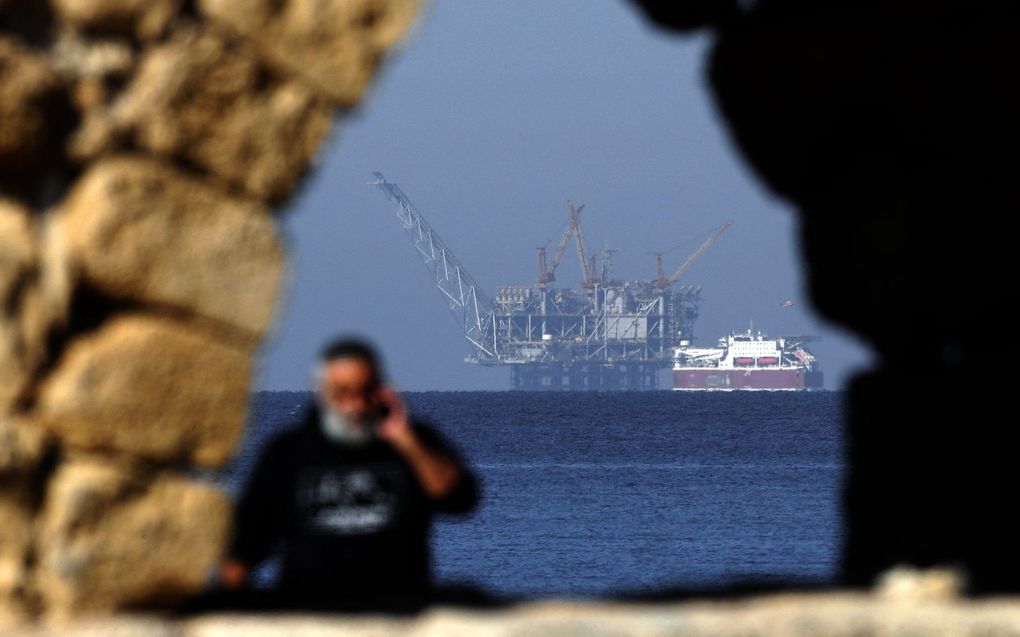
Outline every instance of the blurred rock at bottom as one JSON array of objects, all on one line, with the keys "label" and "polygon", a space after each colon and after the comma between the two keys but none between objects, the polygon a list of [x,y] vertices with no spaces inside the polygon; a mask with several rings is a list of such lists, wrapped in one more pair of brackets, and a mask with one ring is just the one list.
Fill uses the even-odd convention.
[{"label": "blurred rock at bottom", "polygon": [[176,620],[148,616],[122,617],[20,627],[0,623],[0,633],[8,637],[92,636],[143,637],[272,637],[284,635],[298,637],[397,637],[468,637],[669,636],[735,636],[860,637],[887,635],[950,636],[1020,635],[1020,599],[1006,598],[977,601],[947,600],[940,601],[894,600],[861,592],[794,593],[730,600],[651,604],[590,603],[559,601],[529,603],[491,612],[438,607],[417,617],[278,615],[212,615]]}]

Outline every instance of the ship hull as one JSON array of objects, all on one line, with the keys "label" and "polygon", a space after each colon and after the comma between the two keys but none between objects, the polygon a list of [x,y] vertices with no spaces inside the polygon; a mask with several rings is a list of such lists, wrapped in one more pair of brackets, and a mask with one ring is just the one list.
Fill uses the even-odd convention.
[{"label": "ship hull", "polygon": [[729,369],[707,368],[680,368],[673,370],[674,382],[673,389],[679,391],[731,391],[742,390],[801,391],[811,389],[822,389],[823,381],[821,372],[797,368],[775,369]]}]

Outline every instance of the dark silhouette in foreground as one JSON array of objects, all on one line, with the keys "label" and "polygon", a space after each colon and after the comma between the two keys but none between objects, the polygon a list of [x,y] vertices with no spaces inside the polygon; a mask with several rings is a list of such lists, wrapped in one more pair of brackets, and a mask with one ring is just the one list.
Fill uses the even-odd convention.
[{"label": "dark silhouette in foreground", "polygon": [[716,102],[744,156],[771,189],[797,206],[810,295],[821,314],[865,339],[878,352],[877,368],[855,379],[847,398],[848,477],[844,493],[845,532],[841,574],[843,584],[866,585],[895,564],[960,566],[969,575],[972,593],[1020,590],[1020,524],[1011,510],[1017,487],[1015,465],[1019,439],[1012,417],[1012,316],[1007,314],[1006,260],[1015,250],[1003,222],[1020,210],[1020,190],[1016,186],[1020,101],[1020,24],[1015,3],[904,0],[812,2],[805,0],[688,0],[677,2],[634,0],[659,24],[678,31],[709,27],[717,33],[707,73]]},{"label": "dark silhouette in foreground", "polygon": [[[307,410],[300,427],[276,436],[264,450],[236,510],[236,536],[229,559],[221,566],[220,581],[227,594],[220,596],[221,605],[249,608],[334,611],[415,611],[434,600],[430,574],[429,528],[433,513],[466,513],[476,505],[476,481],[457,455],[433,429],[412,419],[395,392],[384,383],[375,353],[361,342],[345,340],[332,343],[323,352],[319,369],[318,404]],[[252,591],[251,569],[277,551],[283,561],[276,591]]]}]

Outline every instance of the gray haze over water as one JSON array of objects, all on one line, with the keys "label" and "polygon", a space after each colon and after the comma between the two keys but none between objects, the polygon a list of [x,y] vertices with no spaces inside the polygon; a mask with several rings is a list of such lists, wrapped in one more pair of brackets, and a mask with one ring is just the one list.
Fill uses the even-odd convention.
[{"label": "gray haze over water", "polygon": [[[680,281],[703,286],[704,303],[695,330],[698,344],[709,345],[730,331],[754,326],[773,336],[814,334],[822,338],[810,346],[821,362],[828,389],[839,389],[871,356],[856,339],[822,322],[808,305],[796,242],[797,227],[789,207],[766,192],[740,160],[713,107],[703,79],[707,37],[677,38],[652,30],[627,2],[431,1],[404,47],[384,67],[362,110],[347,118],[322,149],[319,167],[292,202],[283,224],[292,259],[289,286],[281,298],[276,329],[267,342],[256,387],[276,390],[309,388],[311,362],[324,340],[340,332],[366,336],[380,345],[393,381],[406,390],[508,390],[509,370],[464,364],[468,347],[382,193],[370,183],[375,170],[399,185],[490,295],[500,283],[531,284],[537,275],[536,248],[550,242],[551,253],[566,223],[565,200],[586,204],[581,223],[589,250],[613,248],[616,278],[654,278],[655,258],[647,253],[680,246],[665,256],[667,273],[674,269],[721,223],[735,223]],[[572,246],[557,270],[558,285],[575,285],[581,277]]]}]

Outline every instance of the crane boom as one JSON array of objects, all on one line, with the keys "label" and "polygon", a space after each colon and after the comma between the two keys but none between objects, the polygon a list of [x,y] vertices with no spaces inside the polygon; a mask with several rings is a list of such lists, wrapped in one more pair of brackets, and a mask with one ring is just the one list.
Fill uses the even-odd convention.
[{"label": "crane boom", "polygon": [[[557,249],[552,262],[551,273],[554,274],[557,267],[565,252],[568,243],[575,230],[575,221],[572,216],[566,229],[557,246]],[[584,207],[583,203],[581,206],[576,209],[576,214],[579,220],[580,214]]]},{"label": "crane boom", "polygon": [[497,359],[494,342],[494,318],[491,301],[472,277],[397,185],[387,181],[381,173],[375,172],[375,184],[382,191],[391,204],[400,222],[428,270],[437,288],[443,295],[453,316],[463,330],[464,336],[476,350],[476,356],[483,361]]},{"label": "crane boom", "polygon": [[[538,282],[541,286],[547,284],[555,280],[555,272],[565,252],[567,246],[575,231],[575,225],[572,206],[568,200],[568,207],[571,211],[571,216],[566,228],[558,243],[551,265],[548,269],[543,267],[545,253],[543,248],[540,249],[540,274]],[[583,204],[576,209],[576,213],[578,217],[585,206]]]},{"label": "crane boom", "polygon": [[544,285],[554,280],[554,275],[548,271],[546,259],[546,250],[544,246],[538,248],[538,267],[539,275],[536,283],[540,286]]},{"label": "crane boom", "polygon": [[576,243],[579,260],[583,278],[582,285],[586,287],[590,286],[595,281],[594,265],[589,259],[587,255],[579,222],[580,213],[584,206],[577,208],[568,200],[567,204],[570,216],[570,223]]},{"label": "crane boom", "polygon": [[733,222],[726,222],[718,229],[692,254],[680,265],[670,278],[663,281],[660,279],[657,284],[661,288],[669,287],[685,272],[689,269],[700,256],[730,227]]}]

